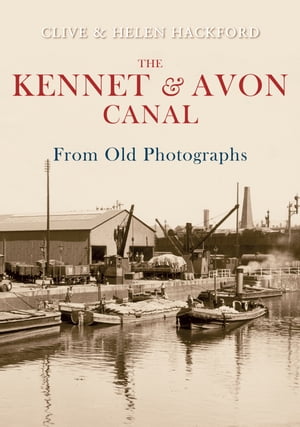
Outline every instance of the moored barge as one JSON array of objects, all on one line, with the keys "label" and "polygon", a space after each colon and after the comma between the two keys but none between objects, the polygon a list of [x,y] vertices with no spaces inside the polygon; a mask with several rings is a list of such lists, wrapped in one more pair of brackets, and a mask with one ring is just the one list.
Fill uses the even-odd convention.
[{"label": "moored barge", "polygon": [[56,311],[52,311],[36,310],[32,309],[30,310],[22,310],[0,311],[0,332],[1,336],[5,334],[9,334],[21,331],[56,326],[61,323],[61,316],[60,312]]},{"label": "moored barge", "polygon": [[113,302],[108,302],[102,305],[98,303],[92,304],[71,303],[61,302],[59,305],[63,320],[68,320],[75,324],[81,323],[89,325],[95,324],[112,325],[127,323],[138,323],[149,320],[162,319],[173,316],[175,319],[177,311],[186,304],[182,301],[175,301],[159,298],[142,301],[121,303]]},{"label": "moored barge", "polygon": [[232,307],[224,305],[216,308],[209,308],[200,303],[195,303],[186,307],[181,309],[177,314],[176,319],[182,328],[193,329],[193,328],[208,329],[225,328],[230,325],[235,325],[239,326],[248,321],[255,319],[264,315],[267,313],[267,308],[260,304],[244,302],[237,301]]}]

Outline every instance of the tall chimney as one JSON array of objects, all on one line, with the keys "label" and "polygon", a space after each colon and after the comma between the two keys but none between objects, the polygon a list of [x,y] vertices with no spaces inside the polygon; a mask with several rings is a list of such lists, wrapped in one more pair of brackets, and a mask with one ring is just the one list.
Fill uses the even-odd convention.
[{"label": "tall chimney", "polygon": [[209,229],[209,211],[208,209],[204,209],[203,214],[204,215],[203,220],[204,229],[207,230]]},{"label": "tall chimney", "polygon": [[254,228],[252,213],[251,201],[250,194],[250,187],[244,187],[244,195],[242,213],[241,224],[241,228],[246,229],[250,229]]}]

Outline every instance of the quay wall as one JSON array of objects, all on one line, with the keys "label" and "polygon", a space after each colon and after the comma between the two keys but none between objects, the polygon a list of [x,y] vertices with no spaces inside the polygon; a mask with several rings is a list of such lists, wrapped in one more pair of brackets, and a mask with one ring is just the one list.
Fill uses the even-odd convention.
[{"label": "quay wall", "polygon": [[300,290],[300,275],[292,274],[285,274],[281,275],[272,275],[270,282],[270,287],[278,288],[287,291],[295,291]]},{"label": "quay wall", "polygon": [[[203,279],[163,281],[147,281],[129,282],[125,284],[111,285],[112,284],[97,286],[96,284],[82,285],[73,285],[71,301],[87,303],[95,302],[104,297],[107,301],[114,298],[121,299],[127,298],[129,287],[135,293],[146,291],[156,291],[160,292],[162,284],[164,283],[166,293],[168,298],[176,300],[186,301],[189,294],[195,299],[202,290],[214,289],[214,278],[207,278]],[[45,289],[35,285],[28,285],[13,283],[13,289],[9,292],[0,292],[0,311],[15,310],[23,310],[31,308],[37,308],[45,301],[53,302],[55,304],[64,300],[66,295],[68,286],[62,285]],[[288,291],[300,291],[300,275],[287,274],[283,275],[273,276],[264,281],[263,286],[277,288]],[[224,286],[233,285],[235,282],[235,277],[229,277],[225,278],[217,278],[216,283],[217,290]]]},{"label": "quay wall", "polygon": [[[94,285],[73,285],[72,292],[71,302],[78,302],[89,303],[97,301],[104,296],[106,300],[110,300],[114,298],[120,299],[127,298],[129,287],[135,293],[146,291],[155,291],[160,292],[163,282],[168,299],[186,300],[190,293],[194,298],[203,290],[213,289],[214,285],[214,280],[209,278],[207,279],[182,280],[166,281],[149,281],[129,282],[125,284],[113,285],[109,284],[100,286]],[[54,287],[52,286],[46,289],[32,285],[13,284],[13,289],[9,292],[0,292],[0,311],[17,310],[24,310],[32,308],[37,308],[45,301],[53,302],[55,304],[65,299],[68,286],[62,285]],[[217,288],[224,284],[234,283],[235,279],[231,278],[221,279],[217,279]]]}]

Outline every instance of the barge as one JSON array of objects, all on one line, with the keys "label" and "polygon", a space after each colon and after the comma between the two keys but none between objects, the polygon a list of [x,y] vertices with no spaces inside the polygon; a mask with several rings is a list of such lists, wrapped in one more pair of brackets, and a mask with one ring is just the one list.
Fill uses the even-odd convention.
[{"label": "barge", "polygon": [[90,325],[94,324],[111,325],[121,325],[125,323],[139,323],[150,320],[161,319],[165,319],[169,317],[175,317],[179,309],[186,305],[183,301],[174,301],[160,298],[136,302],[126,302],[124,303],[110,302],[103,304],[98,303],[92,304],[87,304],[66,302],[62,302],[58,305],[62,315],[62,319],[70,321],[75,324],[83,324]]},{"label": "barge", "polygon": [[179,323],[180,327],[190,329],[196,328],[201,329],[225,329],[233,325],[239,326],[246,322],[257,318],[263,316],[267,313],[267,308],[261,304],[257,304],[252,302],[248,304],[248,302],[241,303],[240,301],[235,301],[232,307],[228,306],[224,304],[216,308],[209,308],[198,302],[181,309],[177,314],[176,318],[177,324]]},{"label": "barge", "polygon": [[61,322],[61,313],[57,311],[49,311],[37,310],[31,309],[33,310],[22,310],[0,311],[0,338],[6,334],[12,334],[20,331],[24,331],[55,326],[59,325]]}]

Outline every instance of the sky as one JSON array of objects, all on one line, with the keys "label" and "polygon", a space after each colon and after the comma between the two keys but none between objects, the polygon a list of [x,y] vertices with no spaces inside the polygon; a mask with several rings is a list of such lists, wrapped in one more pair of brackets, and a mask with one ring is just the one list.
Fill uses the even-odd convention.
[{"label": "sky", "polygon": [[[110,3],[103,6],[97,1],[76,2],[55,0],[48,4],[31,1],[7,4],[1,18],[0,35],[2,43],[0,94],[0,125],[2,201],[0,214],[46,212],[46,176],[44,165],[46,159],[50,160],[50,186],[51,212],[81,211],[112,207],[118,200],[127,210],[134,203],[136,215],[152,226],[156,218],[173,226],[190,222],[194,225],[203,225],[203,209],[209,209],[212,224],[218,221],[236,204],[238,182],[240,203],[245,185],[250,187],[254,223],[260,225],[269,209],[271,225],[285,224],[288,213],[287,205],[300,190],[298,179],[299,150],[299,82],[298,5],[296,1],[261,1],[241,2],[236,0],[211,2],[191,1],[185,9],[171,1],[143,3],[137,1]],[[75,95],[64,85],[64,96],[25,96],[24,87],[20,87],[21,96],[16,96],[16,73],[33,94],[38,94],[37,74],[44,75],[44,94],[59,93],[58,73],[71,78],[73,74],[104,75],[101,96],[91,90],[90,96]],[[194,30],[198,28],[259,28],[259,36],[254,38],[171,38],[173,27]],[[187,159],[199,152],[218,153],[237,153],[240,161],[205,161],[197,165],[191,161],[144,160],[145,150],[159,151],[161,156],[173,158],[179,150]],[[239,88],[244,75],[258,75],[263,87],[257,96],[245,96]],[[143,104],[155,110],[159,104],[160,122],[169,114],[168,123],[131,123],[133,113],[143,122]],[[97,153],[97,161],[55,160],[55,153],[63,148],[66,153]],[[268,91],[266,73],[279,78],[286,73],[285,96],[273,87],[273,96],[265,96]],[[164,29],[165,36],[157,38],[137,38],[145,27]],[[170,107],[180,122],[184,121],[184,105],[189,105],[189,121],[199,121],[194,124],[172,123]],[[113,30],[122,28],[133,28],[133,38],[113,38]],[[251,76],[244,80],[246,93],[254,94],[258,80]],[[142,96],[136,96],[138,90],[134,78],[127,78],[131,74],[148,74],[140,88]],[[170,91],[168,78],[184,79],[177,95]],[[123,120],[130,105],[131,110],[126,123],[106,123],[103,112],[110,104],[109,115],[111,121]],[[125,96],[110,96],[110,74],[125,75],[116,79],[114,91]],[[159,60],[159,67],[141,67],[140,59]],[[228,92],[226,97],[215,74],[222,74]],[[212,96],[204,96],[207,92],[198,81],[203,74]],[[235,219],[233,215],[223,226],[235,227]],[[299,215],[293,215],[292,225],[300,224]],[[132,150],[136,160],[120,160],[121,156],[132,158]],[[99,28],[104,32],[105,38],[99,38]],[[242,153],[246,153],[247,161],[241,161]],[[80,38],[80,27],[87,36]],[[120,159],[112,160],[117,151]],[[108,149],[110,160],[104,157]],[[26,73],[32,75],[24,81]],[[231,74],[237,75],[231,82]],[[59,38],[47,37],[54,34]]]}]

